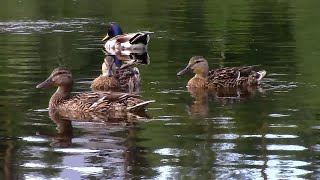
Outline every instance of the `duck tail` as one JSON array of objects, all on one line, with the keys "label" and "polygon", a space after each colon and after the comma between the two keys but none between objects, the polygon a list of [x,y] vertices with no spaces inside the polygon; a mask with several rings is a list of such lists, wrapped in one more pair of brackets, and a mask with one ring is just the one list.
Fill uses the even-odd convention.
[{"label": "duck tail", "polygon": [[130,107],[127,107],[127,110],[131,112],[136,111],[141,111],[145,110],[147,105],[151,103],[155,102],[155,100],[149,100],[151,101],[146,101],[142,102]]},{"label": "duck tail", "polygon": [[267,73],[267,71],[264,70],[256,72],[260,75],[259,76],[257,80],[257,81],[261,81],[265,76]]},{"label": "duck tail", "polygon": [[142,44],[147,45],[150,39],[149,33],[150,34],[154,33],[152,32],[141,32],[139,33],[138,33],[129,40],[130,44]]}]

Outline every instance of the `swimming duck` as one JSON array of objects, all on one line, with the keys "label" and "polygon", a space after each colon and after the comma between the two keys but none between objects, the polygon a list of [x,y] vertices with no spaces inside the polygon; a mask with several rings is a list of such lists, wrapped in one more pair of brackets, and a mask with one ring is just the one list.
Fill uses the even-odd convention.
[{"label": "swimming duck", "polygon": [[191,71],[196,75],[189,80],[187,85],[188,87],[211,88],[241,87],[252,86],[257,85],[266,74],[266,70],[259,71],[255,71],[258,65],[247,66],[233,67],[226,67],[213,70],[209,70],[208,62],[204,57],[200,56],[195,56],[190,59],[188,64],[186,68],[177,73],[178,76],[182,75],[189,71]]},{"label": "swimming duck", "polygon": [[142,52],[146,51],[150,36],[153,32],[146,31],[142,31],[140,32],[123,34],[122,30],[118,24],[114,23],[109,23],[108,26],[108,30],[107,35],[101,40],[106,42],[104,46],[105,50],[110,54],[113,55],[117,54],[118,51]]},{"label": "swimming duck", "polygon": [[[113,56],[106,56],[102,65],[102,73],[98,78],[94,79],[91,85],[91,89],[95,91],[109,91],[128,92],[133,93],[131,92],[136,92],[139,90],[140,82],[140,74],[138,68],[134,67],[130,65],[122,65],[122,61],[117,59],[117,57]],[[121,67],[116,67],[119,66]]]},{"label": "swimming duck", "polygon": [[101,114],[107,114],[114,112],[137,112],[144,111],[147,105],[153,101],[144,101],[140,99],[138,95],[125,93],[107,92],[87,92],[79,94],[72,96],[71,94],[73,83],[72,75],[70,71],[66,68],[62,67],[58,67],[52,71],[51,75],[43,82],[37,85],[36,88],[44,88],[50,86],[50,85],[59,87],[50,99],[49,104],[49,112],[58,112],[61,116],[73,118],[78,117],[89,117],[90,115]]}]

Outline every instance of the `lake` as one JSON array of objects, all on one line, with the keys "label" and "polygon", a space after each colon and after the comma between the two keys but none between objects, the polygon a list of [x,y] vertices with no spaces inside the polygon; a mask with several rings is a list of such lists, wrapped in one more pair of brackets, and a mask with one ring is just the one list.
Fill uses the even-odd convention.
[{"label": "lake", "polygon": [[[0,124],[0,156],[1,166],[0,179],[320,179],[320,137],[320,87],[319,69],[320,65],[320,26],[318,22],[320,1],[288,1],[284,0],[258,1],[150,1],[144,0],[132,1],[126,0],[120,1],[58,0],[54,1],[32,0],[23,0],[2,2],[0,9]],[[47,78],[53,69],[60,65],[66,66],[73,72],[75,93],[88,91],[92,80],[100,74],[104,55],[102,51],[102,39],[106,33],[107,22],[117,22],[125,32],[133,32],[145,30],[153,32],[148,49],[151,64],[138,66],[142,79],[140,93],[143,100],[157,100],[149,106],[147,113],[150,118],[143,118],[137,123],[129,125],[79,121],[53,121],[48,114],[48,102],[56,88],[40,90],[34,87]],[[258,88],[249,94],[229,97],[214,96],[206,94],[197,97],[187,91],[186,85],[192,74],[177,77],[176,73],[185,67],[190,58],[195,55],[202,55],[208,60],[210,68],[258,64],[267,71],[267,75]]]}]

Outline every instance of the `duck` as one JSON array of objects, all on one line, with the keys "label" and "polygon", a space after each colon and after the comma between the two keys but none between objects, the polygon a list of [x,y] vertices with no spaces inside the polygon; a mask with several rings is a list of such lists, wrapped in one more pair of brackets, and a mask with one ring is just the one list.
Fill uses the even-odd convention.
[{"label": "duck", "polygon": [[147,101],[142,100],[139,95],[130,93],[114,92],[107,91],[101,92],[85,92],[77,94],[72,96],[71,93],[73,85],[73,80],[71,71],[64,67],[56,67],[52,72],[50,76],[44,81],[36,86],[37,89],[44,88],[50,86],[54,86],[58,87],[55,93],[51,97],[49,101],[49,112],[59,113],[59,115],[72,119],[86,117],[84,118],[92,117],[98,114],[101,116],[101,114],[106,115],[106,116],[113,113],[126,113],[143,112],[146,110],[146,106],[154,101],[153,100]]},{"label": "duck", "polygon": [[91,85],[91,89],[94,91],[108,91],[127,92],[131,93],[140,91],[139,90],[140,82],[141,78],[140,77],[140,73],[138,68],[131,65],[127,65],[127,64],[122,65],[122,61],[120,60],[115,56],[109,56],[111,55],[104,57],[104,61],[102,64],[102,73],[98,78],[94,79]]},{"label": "duck", "polygon": [[131,33],[127,33],[123,34],[123,32],[120,26],[116,23],[113,22],[108,24],[107,33],[107,35],[101,41],[105,42],[104,47],[106,51],[110,54],[114,55],[118,53],[119,52],[125,52],[123,51],[141,53],[147,51],[148,41],[149,43],[150,38],[150,34],[153,34],[153,32],[147,31],[143,31]]},{"label": "duck", "polygon": [[191,57],[187,66],[182,70],[177,73],[177,77],[183,75],[190,71],[191,71],[196,75],[190,79],[187,84],[187,87],[198,88],[245,88],[249,86],[255,86],[259,84],[262,79],[263,79],[267,72],[265,70],[257,71],[256,70],[260,65],[243,66],[235,67],[225,67],[217,69],[211,70],[209,71],[208,61],[202,56],[195,56]]}]

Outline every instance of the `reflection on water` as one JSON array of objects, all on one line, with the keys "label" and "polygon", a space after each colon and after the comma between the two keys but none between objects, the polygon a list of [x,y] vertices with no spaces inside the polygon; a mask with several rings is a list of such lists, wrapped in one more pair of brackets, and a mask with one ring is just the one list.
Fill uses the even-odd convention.
[{"label": "reflection on water", "polygon": [[[0,177],[6,179],[185,179],[320,179],[318,154],[320,150],[319,135],[319,109],[320,99],[318,95],[320,82],[318,77],[320,28],[317,22],[319,1],[193,1],[173,1],[169,3],[164,1],[120,1],[92,3],[85,1],[48,1],[31,0],[5,2],[0,8],[0,84],[0,141]],[[72,121],[53,116],[48,116],[48,101],[55,89],[40,92],[34,87],[58,65],[65,65],[72,70],[76,85],[73,92],[79,93],[90,90],[90,82],[101,73],[101,65],[104,55],[101,51],[103,45],[101,40],[105,34],[107,21],[115,21],[120,24],[125,32],[134,32],[147,29],[153,32],[147,54],[136,54],[122,55],[124,59],[143,59],[147,66],[137,65],[142,77],[140,93],[143,99],[155,99],[156,103],[152,104],[148,110],[149,119],[139,119],[139,123],[86,122]],[[260,64],[268,73],[261,86],[256,89],[217,91],[196,91],[185,88],[188,77],[177,78],[175,74],[190,57],[196,55],[205,56],[211,68],[256,64]],[[123,116],[120,120],[127,120],[131,117]]]},{"label": "reflection on water", "polygon": [[134,52],[130,51],[128,54],[126,53],[106,54],[109,55],[114,55],[120,60],[124,61],[129,64],[150,64],[150,57],[147,51],[143,52]]},{"label": "reflection on water", "polygon": [[[21,138],[29,145],[22,152],[27,153],[33,152],[24,161],[22,166],[26,171],[25,178],[45,178],[46,174],[52,177],[77,178],[88,178],[93,176],[97,177],[112,178],[130,178],[130,169],[136,162],[143,163],[143,158],[136,154],[140,147],[136,146],[135,142],[136,130],[133,126],[126,126],[122,124],[113,124],[82,122],[73,121],[73,126],[71,120],[63,118],[57,114],[50,113],[50,118],[55,124],[55,132],[48,132],[43,130],[35,131],[36,136]],[[116,134],[125,131],[125,136],[119,136]],[[39,176],[37,172],[49,172],[43,174]],[[63,155],[63,159],[59,158]]]},{"label": "reflection on water", "polygon": [[73,133],[71,120],[65,119],[62,117],[57,113],[51,113],[49,110],[51,119],[57,126],[57,133],[52,138],[52,142],[49,144],[53,147],[56,147],[65,148],[70,146],[72,142]]},{"label": "reflection on water", "polygon": [[197,88],[187,87],[188,90],[190,94],[194,99],[191,105],[188,106],[188,112],[193,116],[207,117],[208,116],[209,108],[209,99],[215,101],[219,102],[220,104],[224,105],[228,103],[232,103],[250,98],[252,98],[256,93],[258,87],[259,91],[263,91],[261,87],[253,86],[247,86],[249,87],[239,88],[219,88],[213,89]]},{"label": "reflection on water", "polygon": [[188,111],[192,116],[196,116],[198,115],[202,117],[206,117],[208,114],[209,106],[208,102],[209,100],[208,93],[208,89],[200,88],[192,88],[188,87],[188,92],[189,90],[190,94],[194,99],[192,104],[188,107]]}]

